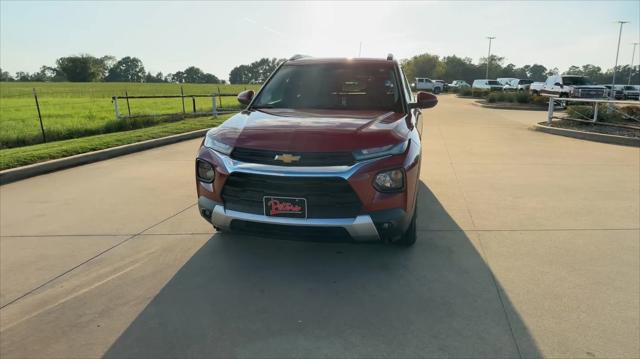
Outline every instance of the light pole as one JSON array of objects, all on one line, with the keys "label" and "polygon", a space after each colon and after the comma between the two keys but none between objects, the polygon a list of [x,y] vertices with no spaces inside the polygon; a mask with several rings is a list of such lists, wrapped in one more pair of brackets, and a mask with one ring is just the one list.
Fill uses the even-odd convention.
[{"label": "light pole", "polygon": [[631,83],[631,79],[633,74],[634,68],[634,62],[636,46],[640,43],[638,43],[637,42],[632,44],[633,45],[633,49],[631,63],[630,72],[628,81],[628,85],[632,84]]},{"label": "light pole", "polygon": [[610,99],[616,98],[615,97],[615,83],[617,67],[618,61],[620,44],[621,38],[622,28],[625,23],[628,23],[628,21],[618,21],[616,22],[620,24],[619,32],[619,36],[617,48],[615,64],[613,69],[613,73],[612,86],[610,93]]},{"label": "light pole", "polygon": [[488,36],[485,38],[489,39],[489,44],[487,60],[486,75],[486,77],[484,78],[488,79],[489,77],[489,69],[491,50],[491,43],[494,38],[496,37]]}]

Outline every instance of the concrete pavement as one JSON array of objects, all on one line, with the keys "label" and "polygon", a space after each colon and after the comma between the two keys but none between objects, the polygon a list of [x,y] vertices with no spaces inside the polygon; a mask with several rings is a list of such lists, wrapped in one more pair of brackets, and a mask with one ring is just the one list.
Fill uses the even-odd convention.
[{"label": "concrete pavement", "polygon": [[444,95],[436,108],[426,112],[418,243],[410,250],[375,244],[298,242],[216,233],[198,215],[195,205],[193,158],[199,141],[185,142],[0,186],[0,356],[4,358],[45,357],[376,357],[640,357],[640,151],[636,148],[589,142],[531,131],[528,127],[544,119],[545,113],[486,109],[471,105],[471,101]]}]

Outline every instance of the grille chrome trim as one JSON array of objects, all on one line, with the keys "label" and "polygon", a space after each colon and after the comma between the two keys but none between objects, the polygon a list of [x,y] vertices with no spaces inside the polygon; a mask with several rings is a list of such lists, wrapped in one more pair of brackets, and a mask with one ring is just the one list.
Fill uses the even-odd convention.
[{"label": "grille chrome trim", "polygon": [[236,172],[277,176],[304,177],[340,177],[346,179],[350,177],[361,168],[369,164],[390,156],[385,156],[357,162],[350,166],[323,166],[319,167],[299,166],[282,166],[262,164],[250,163],[235,160],[226,155],[211,150],[223,163],[225,168],[229,174]]},{"label": "grille chrome trim", "polygon": [[352,152],[306,152],[262,150],[236,147],[229,156],[236,161],[248,162],[257,164],[296,167],[346,166],[353,165],[356,161]]}]

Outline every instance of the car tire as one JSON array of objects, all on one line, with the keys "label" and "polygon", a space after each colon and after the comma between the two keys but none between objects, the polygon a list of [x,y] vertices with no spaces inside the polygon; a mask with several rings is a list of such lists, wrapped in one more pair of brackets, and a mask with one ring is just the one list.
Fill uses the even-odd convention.
[{"label": "car tire", "polygon": [[440,87],[436,87],[433,89],[433,93],[435,94],[439,94],[441,91]]},{"label": "car tire", "polygon": [[415,210],[414,208],[414,213],[410,224],[408,228],[401,238],[394,243],[400,246],[405,247],[409,247],[416,243],[417,235],[417,227],[416,223],[417,219],[417,202]]}]

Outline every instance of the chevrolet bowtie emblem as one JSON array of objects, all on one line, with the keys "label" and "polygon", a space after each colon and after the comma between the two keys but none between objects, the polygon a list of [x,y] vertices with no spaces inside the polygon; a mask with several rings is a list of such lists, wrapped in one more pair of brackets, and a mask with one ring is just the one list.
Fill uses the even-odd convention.
[{"label": "chevrolet bowtie emblem", "polygon": [[278,160],[283,162],[286,163],[298,162],[301,156],[297,156],[290,154],[279,154],[281,155],[276,155],[274,158],[274,160]]}]

